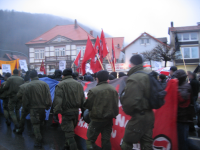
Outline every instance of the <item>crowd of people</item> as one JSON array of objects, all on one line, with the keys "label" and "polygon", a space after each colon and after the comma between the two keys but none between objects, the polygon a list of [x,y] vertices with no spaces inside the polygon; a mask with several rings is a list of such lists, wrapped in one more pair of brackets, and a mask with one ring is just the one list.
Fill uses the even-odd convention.
[{"label": "crowd of people", "polygon": [[[59,125],[65,134],[65,141],[64,150],[77,150],[86,149],[86,144],[85,140],[79,137],[81,142],[77,144],[75,137],[74,129],[78,122],[79,108],[82,112],[82,118],[85,114],[89,119],[85,120],[88,124],[87,137],[91,145],[94,150],[100,149],[95,143],[99,134],[101,134],[102,150],[111,150],[111,145],[110,141],[114,117],[115,119],[119,112],[118,106],[120,93],[117,93],[114,87],[110,85],[107,81],[122,77],[127,76],[126,82],[126,86],[120,99],[124,112],[132,117],[126,125],[123,141],[121,146],[122,150],[132,150],[133,144],[136,143],[140,143],[142,150],[152,150],[152,134],[155,120],[153,111],[148,101],[151,94],[151,83],[148,74],[149,72],[143,68],[143,59],[141,55],[133,55],[130,60],[131,68],[127,75],[121,72],[117,75],[116,71],[110,74],[104,70],[94,74],[86,74],[83,76],[79,76],[78,72],[72,72],[71,68],[65,69],[64,71],[56,70],[54,74],[49,76],[48,77],[55,80],[60,81],[56,87],[53,103],[51,98],[50,91],[48,84],[40,80],[41,77],[47,77],[46,75],[38,75],[36,70],[27,71],[25,77],[21,78],[19,70],[14,69],[12,77],[10,73],[5,73],[4,78],[5,82],[1,85],[0,92],[0,97],[3,101],[3,110],[7,126],[10,126],[12,120],[15,126],[13,132],[20,134],[24,132],[25,119],[28,114],[30,114],[30,120],[32,124],[35,137],[35,142],[34,146],[37,148],[42,148],[42,137],[40,127],[44,122],[45,118],[45,110],[51,109],[53,112],[53,117],[52,126],[59,126],[58,119],[58,114],[62,114],[62,123]],[[170,75],[167,79],[165,75],[152,72],[152,76],[156,79],[162,88],[164,90],[171,79],[178,79],[178,99],[177,128],[179,150],[197,149],[188,139],[189,128],[194,128],[193,118],[199,114],[199,106],[197,102],[199,90],[199,82],[196,77],[196,73],[186,72],[173,66],[170,69]],[[88,81],[92,82],[97,81],[96,87],[90,89],[86,100],[82,85],[76,80]],[[19,111],[22,105],[21,116],[20,118]]]}]

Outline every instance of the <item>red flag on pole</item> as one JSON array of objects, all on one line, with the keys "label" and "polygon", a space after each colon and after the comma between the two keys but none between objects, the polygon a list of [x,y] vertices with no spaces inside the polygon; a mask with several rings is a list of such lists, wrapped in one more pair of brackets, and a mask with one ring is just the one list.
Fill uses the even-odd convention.
[{"label": "red flag on pole", "polygon": [[113,62],[111,62],[113,65],[114,73],[115,71],[115,62],[116,64],[115,52],[113,38],[112,40],[112,54],[111,61]]},{"label": "red flag on pole", "polygon": [[95,52],[91,41],[88,35],[88,40],[87,41],[85,53],[83,58],[81,66],[82,74],[84,75],[86,73],[85,68],[85,66],[87,62],[90,58],[94,58],[95,56]]},{"label": "red flag on pole", "polygon": [[45,75],[46,73],[43,60],[42,59],[41,68],[40,66],[40,71],[44,72]]},{"label": "red flag on pole", "polygon": [[100,54],[102,58],[105,58],[107,56],[108,52],[107,48],[104,34],[103,30],[102,29],[100,40]]},{"label": "red flag on pole", "polygon": [[80,57],[81,59],[81,49],[74,62],[74,63],[77,67],[76,71],[79,72],[79,70],[81,66]]},{"label": "red flag on pole", "polygon": [[[98,60],[97,56],[96,56],[97,54],[100,59],[100,53],[99,55],[100,51],[99,53],[100,48],[99,50],[100,46],[100,41],[98,35],[97,37],[94,49],[95,50],[95,54],[96,54],[91,60],[90,65],[91,69],[93,72],[94,73],[98,72],[98,71],[102,70],[102,68],[99,61]],[[100,60],[102,64],[103,60],[104,59]]]}]

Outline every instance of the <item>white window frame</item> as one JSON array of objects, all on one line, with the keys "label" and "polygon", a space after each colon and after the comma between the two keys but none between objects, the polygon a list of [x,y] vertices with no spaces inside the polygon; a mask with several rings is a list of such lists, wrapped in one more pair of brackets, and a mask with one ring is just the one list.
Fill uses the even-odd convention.
[{"label": "white window frame", "polygon": [[[151,38],[144,38],[139,39],[142,41],[140,41],[141,45],[150,45],[150,39]],[[149,42],[147,44],[147,39],[148,39]]]},{"label": "white window frame", "polygon": [[35,52],[35,59],[39,59],[40,57],[40,50],[36,49]]},{"label": "white window frame", "polygon": [[[181,40],[178,42],[183,42],[194,41],[198,41],[199,37],[198,39],[198,32],[187,32],[183,33],[179,33],[177,34],[181,36]],[[196,33],[197,35],[197,39],[195,40],[191,40],[191,35],[192,33]],[[183,40],[183,34],[189,34],[189,40]]]},{"label": "white window frame", "polygon": [[65,56],[65,48],[63,47],[64,48],[60,48],[60,56]]},{"label": "white window frame", "polygon": [[40,59],[44,59],[44,49],[41,49],[40,52]]},{"label": "white window frame", "polygon": [[[194,46],[192,47],[181,47],[181,49],[183,56],[184,57],[184,48],[189,48],[190,52],[190,58],[184,58],[185,59],[199,59],[199,47]],[[192,48],[194,48],[194,47],[198,49],[198,54],[197,58],[191,58],[192,56]],[[183,59],[182,57],[181,55],[181,59]]]}]

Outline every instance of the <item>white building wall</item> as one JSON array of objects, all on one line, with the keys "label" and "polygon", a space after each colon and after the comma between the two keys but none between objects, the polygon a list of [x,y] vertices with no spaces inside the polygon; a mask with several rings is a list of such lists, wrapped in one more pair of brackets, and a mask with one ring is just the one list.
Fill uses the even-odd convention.
[{"label": "white building wall", "polygon": [[45,47],[45,56],[48,57],[49,57],[50,52],[49,54],[50,47],[49,49],[49,47]]},{"label": "white building wall", "polygon": [[[128,67],[130,63],[130,61],[129,61],[131,57],[135,54],[141,54],[142,52],[149,51],[153,50],[156,46],[161,45],[160,43],[155,40],[151,38],[150,39],[150,43],[145,45],[141,45],[141,38],[136,41],[125,50],[125,61],[126,67]],[[171,66],[173,64],[172,62],[168,62],[167,65],[167,66]],[[154,67],[154,63],[152,60],[152,67]],[[161,62],[163,68],[164,65],[164,62]],[[149,62],[145,62],[148,63],[149,65]],[[147,38],[146,36],[145,38]]]}]

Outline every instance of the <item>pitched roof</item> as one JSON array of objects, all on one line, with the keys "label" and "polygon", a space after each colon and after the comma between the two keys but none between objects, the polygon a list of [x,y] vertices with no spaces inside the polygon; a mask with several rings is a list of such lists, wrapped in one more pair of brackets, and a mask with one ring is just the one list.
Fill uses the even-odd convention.
[{"label": "pitched roof", "polygon": [[18,55],[13,55],[11,56],[10,54],[6,53],[5,54],[3,57],[4,58],[8,58],[9,60],[10,61],[18,59],[22,60],[26,60],[27,64],[28,62],[28,58],[26,56]]},{"label": "pitched roof", "polygon": [[155,38],[164,43],[167,43],[167,37],[164,37],[160,38]]},{"label": "pitched roof", "polygon": [[81,27],[78,24],[76,29],[74,26],[74,24],[71,25],[68,25],[56,26],[43,34],[36,38],[26,43],[27,44],[32,44],[45,43],[49,41],[59,35],[62,36],[63,36],[72,40],[87,40],[87,39],[89,35],[90,39],[95,39],[94,37],[87,32]]},{"label": "pitched roof", "polygon": [[115,56],[117,60],[118,59],[120,55],[120,53],[122,50],[124,41],[124,37],[111,37],[109,38],[105,38],[106,40],[107,45],[109,53],[111,54],[109,54],[111,57],[112,53],[112,38],[113,40],[115,52]]},{"label": "pitched roof", "polygon": [[126,49],[127,48],[135,42],[145,34],[146,34],[150,37],[158,42],[163,45],[169,47],[168,45],[160,41],[158,37],[158,39],[145,32],[143,33],[137,38],[125,47],[124,47],[122,51],[125,51]]},{"label": "pitched roof", "polygon": [[200,25],[196,25],[198,26],[192,26],[178,27],[171,27],[170,26],[169,31],[175,32],[176,30],[177,32],[180,31],[193,31],[200,30]]}]

